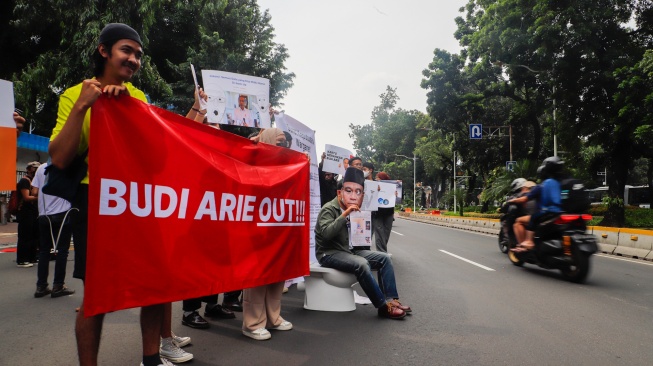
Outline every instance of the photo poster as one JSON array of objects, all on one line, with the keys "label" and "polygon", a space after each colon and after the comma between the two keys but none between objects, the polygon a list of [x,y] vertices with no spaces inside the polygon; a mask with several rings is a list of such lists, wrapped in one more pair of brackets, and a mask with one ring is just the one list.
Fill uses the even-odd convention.
[{"label": "photo poster", "polygon": [[209,70],[202,70],[204,89],[208,97],[207,108],[207,118],[209,123],[216,123],[251,127],[262,128],[271,128],[271,123],[269,112],[269,94],[270,84],[268,79],[252,76],[221,71]]},{"label": "photo poster", "polygon": [[361,205],[360,210],[365,211],[378,211],[379,204],[378,203],[378,196],[380,189],[380,185],[378,181],[365,180],[364,192],[363,201]]},{"label": "photo poster", "polygon": [[14,96],[13,83],[6,80],[0,80],[0,191],[8,191],[16,189],[16,169],[17,147],[17,134],[16,125],[13,118],[14,106]]},{"label": "photo poster", "polygon": [[[392,207],[395,205],[401,205],[403,202],[403,187],[402,189],[403,184],[401,180],[382,180],[378,182],[390,183],[388,184],[394,184],[395,186],[396,193],[395,198],[395,202]],[[385,206],[381,206],[379,207],[383,207]]]},{"label": "photo poster", "polygon": [[322,171],[337,174],[343,176],[345,171],[348,166],[348,162],[350,158],[354,157],[351,151],[334,145],[325,144],[325,150],[326,156],[323,164]]},{"label": "photo poster", "polygon": [[291,135],[292,139],[290,148],[295,151],[308,153],[310,158],[310,241],[309,259],[310,263],[317,262],[315,251],[315,227],[317,223],[317,219],[321,206],[317,155],[315,143],[315,131],[288,115],[283,113],[275,115],[275,123],[277,127]]},{"label": "photo poster", "polygon": [[372,231],[371,228],[371,211],[355,211],[350,213],[350,232],[349,239],[351,247],[371,247],[371,242]]}]

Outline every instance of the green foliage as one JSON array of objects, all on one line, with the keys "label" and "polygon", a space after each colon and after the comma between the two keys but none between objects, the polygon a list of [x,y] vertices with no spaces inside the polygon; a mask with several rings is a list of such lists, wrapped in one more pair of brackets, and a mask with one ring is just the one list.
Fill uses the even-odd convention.
[{"label": "green foliage", "polygon": [[110,0],[83,2],[68,0],[47,1],[43,0],[8,0],[1,4],[0,49],[13,51],[0,53],[0,78],[14,80],[17,106],[25,111],[25,118],[36,126],[36,134],[49,135],[56,120],[58,96],[65,89],[91,76],[91,56],[97,46],[97,40],[102,27],[109,22],[124,22],[138,31],[143,39],[145,55],[141,69],[133,82],[148,94],[155,104],[185,115],[193,99],[193,83],[188,64],[192,61],[198,70],[205,69],[221,70],[269,78],[271,83],[270,102],[276,106],[292,84],[294,74],[287,71],[284,64],[288,56],[285,46],[274,42],[274,30],[270,23],[270,13],[261,11],[255,0],[217,0],[213,1],[149,0],[138,1]]}]

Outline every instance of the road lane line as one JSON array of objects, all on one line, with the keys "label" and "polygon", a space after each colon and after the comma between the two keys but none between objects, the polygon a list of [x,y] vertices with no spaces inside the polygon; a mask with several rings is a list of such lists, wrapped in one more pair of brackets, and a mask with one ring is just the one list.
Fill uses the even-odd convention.
[{"label": "road lane line", "polygon": [[398,234],[396,235],[404,236],[404,234],[402,234],[393,230],[392,231],[391,229],[392,233]]},{"label": "road lane line", "polygon": [[489,271],[496,271],[493,269],[480,264],[467,259],[454,254],[446,251],[444,250],[439,250],[442,252],[446,254],[454,257],[461,260],[481,268],[486,270]]},{"label": "road lane line", "polygon": [[619,260],[634,263],[642,264],[650,266],[653,266],[653,263],[648,262],[642,259],[637,259],[625,257],[615,256],[617,255],[599,254],[594,254],[597,256],[602,257],[608,259]]}]

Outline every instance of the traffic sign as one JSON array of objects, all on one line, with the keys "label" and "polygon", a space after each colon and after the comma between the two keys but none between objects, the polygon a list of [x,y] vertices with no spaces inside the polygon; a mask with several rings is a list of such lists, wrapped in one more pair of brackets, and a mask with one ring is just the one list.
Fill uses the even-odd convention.
[{"label": "traffic sign", "polygon": [[514,171],[514,169],[516,165],[517,162],[515,161],[506,161],[506,170],[510,171]]},{"label": "traffic sign", "polygon": [[469,127],[470,139],[482,139],[482,124],[470,124]]}]

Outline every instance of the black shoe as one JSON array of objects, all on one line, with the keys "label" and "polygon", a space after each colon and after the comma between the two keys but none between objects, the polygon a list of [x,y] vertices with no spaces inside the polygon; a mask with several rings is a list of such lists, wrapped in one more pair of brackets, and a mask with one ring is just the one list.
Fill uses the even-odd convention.
[{"label": "black shoe", "polygon": [[45,286],[37,286],[37,289],[33,296],[36,298],[40,298],[46,296],[52,292],[48,286],[47,285]]},{"label": "black shoe", "polygon": [[210,327],[210,325],[205,319],[201,317],[197,311],[193,311],[191,314],[182,316],[182,325],[184,325],[188,326],[192,328],[202,329],[206,329]]},{"label": "black shoe", "polygon": [[62,287],[55,286],[52,291],[51,296],[53,298],[54,298],[71,295],[75,293],[75,290],[67,288],[66,286],[60,286]]},{"label": "black shoe", "polygon": [[243,307],[241,302],[239,301],[237,302],[223,302],[222,307],[226,309],[230,310],[234,312],[241,312],[243,311]]},{"label": "black shoe", "polygon": [[216,318],[227,319],[232,319],[236,318],[234,312],[217,304],[211,307],[207,304],[205,308],[204,317]]}]

